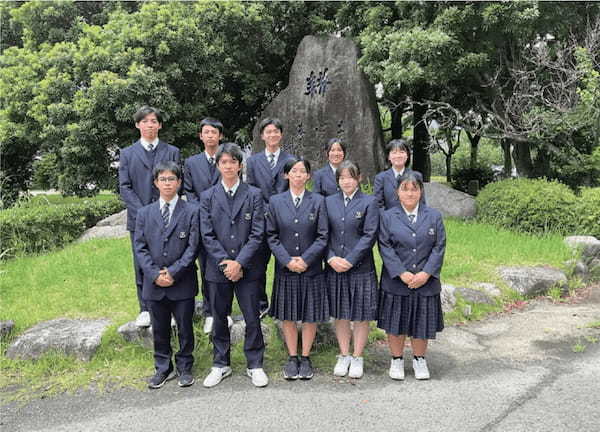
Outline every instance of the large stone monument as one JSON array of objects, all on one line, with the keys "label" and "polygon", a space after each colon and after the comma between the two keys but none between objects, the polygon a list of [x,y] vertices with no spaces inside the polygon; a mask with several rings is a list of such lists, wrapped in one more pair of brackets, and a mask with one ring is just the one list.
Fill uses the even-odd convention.
[{"label": "large stone monument", "polygon": [[383,138],[374,87],[359,68],[357,62],[359,55],[359,49],[352,40],[346,38],[306,36],[300,44],[290,73],[288,87],[277,96],[261,115],[253,132],[253,152],[264,150],[264,144],[259,136],[258,123],[266,117],[276,117],[282,120],[284,127],[283,148],[295,155],[308,159],[316,170],[326,163],[325,148],[329,138],[340,137],[347,144],[347,158],[359,163],[364,176],[372,177],[384,167]]}]

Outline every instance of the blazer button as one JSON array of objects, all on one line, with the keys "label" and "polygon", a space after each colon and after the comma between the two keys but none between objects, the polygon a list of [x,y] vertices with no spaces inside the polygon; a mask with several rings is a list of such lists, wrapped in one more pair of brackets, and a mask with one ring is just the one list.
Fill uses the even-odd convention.
[{"label": "blazer button", "polygon": [[296,233],[294,234],[296,238],[297,237],[299,236],[299,233]]},{"label": "blazer button", "polygon": [[415,253],[416,253],[416,249],[411,250]]},{"label": "blazer button", "polygon": [[235,235],[232,235],[230,236],[232,240],[233,239],[235,238]]},{"label": "blazer button", "polygon": [[298,219],[294,219],[294,223],[298,223],[299,222]]},{"label": "blazer button", "polygon": [[345,218],[343,217],[342,216],[341,221],[345,221]]},{"label": "blazer button", "polygon": [[298,250],[299,250],[299,246],[296,246],[295,249]]},{"label": "blazer button", "polygon": [[416,268],[416,264],[413,264],[412,267],[415,268]]},{"label": "blazer button", "polygon": [[412,237],[416,237],[416,233],[412,233]]},{"label": "blazer button", "polygon": [[344,231],[341,231],[342,236],[344,233]]},{"label": "blazer button", "polygon": [[235,222],[233,219],[231,222],[231,225],[234,225],[235,223]]},{"label": "blazer button", "polygon": [[167,257],[168,254],[165,252],[163,254],[164,257]]},{"label": "blazer button", "polygon": [[344,249],[344,245],[341,245],[341,249]]},{"label": "blazer button", "polygon": [[235,249],[232,249],[231,252],[232,254],[235,253]]}]

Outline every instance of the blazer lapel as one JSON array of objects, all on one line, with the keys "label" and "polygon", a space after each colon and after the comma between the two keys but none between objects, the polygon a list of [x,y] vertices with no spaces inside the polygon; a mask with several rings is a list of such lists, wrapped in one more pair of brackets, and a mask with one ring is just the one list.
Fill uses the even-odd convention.
[{"label": "blazer lapel", "polygon": [[159,142],[156,149],[155,150],[155,162],[166,160],[167,146],[168,145],[164,142],[159,140]]},{"label": "blazer lapel", "polygon": [[[346,212],[351,212],[353,208],[357,206],[359,204],[362,197],[362,192],[359,190],[357,190],[353,198],[346,207]],[[342,200],[344,199],[343,197]]]},{"label": "blazer lapel", "polygon": [[303,198],[298,208],[295,208],[295,206],[293,206],[296,213],[299,214],[307,213],[310,208],[311,208],[312,198],[312,194],[310,191],[306,190],[304,194]]},{"label": "blazer lapel", "polygon": [[284,200],[285,203],[289,209],[292,215],[295,215],[298,209],[295,206],[293,202],[293,197],[292,199],[291,191],[288,190],[286,193],[286,196]]},{"label": "blazer lapel", "polygon": [[[272,170],[269,165],[267,161],[267,164],[271,172],[271,175],[274,179],[277,175],[281,170],[280,168],[284,165],[287,160],[287,153],[286,153],[282,150],[281,150],[276,164],[274,168]],[[266,160],[266,155],[265,157],[265,162]]]},{"label": "blazer lapel", "polygon": [[222,184],[218,185],[217,184],[217,189],[214,194],[217,201],[220,206],[226,213],[229,217],[231,220],[231,209],[228,201],[229,199],[226,195],[225,191],[222,185]]},{"label": "blazer lapel", "polygon": [[231,214],[234,219],[239,212],[246,199],[248,191],[248,186],[244,183],[240,183],[236,192],[234,198],[233,208]]},{"label": "blazer lapel", "polygon": [[326,175],[333,186],[334,184],[335,189],[338,191],[340,190],[339,187],[336,182],[336,177],[334,172],[329,165],[328,167],[327,165]]},{"label": "blazer lapel", "polygon": [[261,151],[258,155],[257,159],[262,170],[267,178],[272,178],[272,170],[268,161],[266,157],[265,151]]},{"label": "blazer lapel", "polygon": [[134,148],[135,152],[145,166],[146,168],[150,169],[154,168],[151,165],[151,161],[149,156],[149,152],[145,150],[145,149],[142,145],[140,140],[139,140],[134,144]]},{"label": "blazer lapel", "polygon": [[165,233],[168,238],[172,233],[174,229],[177,224],[178,220],[181,216],[181,215],[184,211],[184,208],[185,204],[183,200],[179,199],[173,212],[169,225],[167,226],[166,233]]},{"label": "blazer lapel", "polygon": [[152,212],[151,210],[153,221],[154,219],[155,225],[155,226],[163,228],[162,227],[164,226],[164,222],[162,218],[160,206],[160,202],[157,200],[153,205]]}]

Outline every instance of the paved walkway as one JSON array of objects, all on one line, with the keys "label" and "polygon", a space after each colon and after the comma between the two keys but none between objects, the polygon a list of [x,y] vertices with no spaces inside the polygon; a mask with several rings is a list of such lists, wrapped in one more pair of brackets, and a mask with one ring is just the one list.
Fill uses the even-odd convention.
[{"label": "paved walkway", "polygon": [[[398,431],[600,431],[600,342],[592,342],[600,337],[600,329],[587,327],[591,322],[600,322],[600,294],[597,289],[591,299],[581,304],[557,305],[543,301],[530,304],[527,308],[472,324],[447,328],[431,346],[428,357],[433,379],[425,382],[416,382],[407,361],[407,379],[403,382],[393,382],[386,375],[388,356],[384,346],[373,350],[366,365],[366,376],[360,380],[338,379],[323,371],[310,382],[286,382],[275,376],[267,389],[257,389],[238,371],[215,389],[207,390],[199,383],[188,389],[181,389],[172,381],[159,391],[117,391],[106,395],[87,392],[31,402],[24,406],[10,405],[1,408],[0,431],[7,431],[239,431],[352,431],[357,430]],[[583,352],[574,352],[573,347],[578,343],[586,346]]]}]

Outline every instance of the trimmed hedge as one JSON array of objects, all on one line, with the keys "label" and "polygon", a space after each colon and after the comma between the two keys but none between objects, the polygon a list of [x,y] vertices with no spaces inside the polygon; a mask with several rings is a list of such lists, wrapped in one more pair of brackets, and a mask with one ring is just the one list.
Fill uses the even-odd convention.
[{"label": "trimmed hedge", "polygon": [[478,166],[474,168],[466,167],[462,167],[456,170],[452,174],[452,184],[453,188],[461,191],[467,193],[469,192],[468,187],[470,180],[478,180],[479,184],[479,190],[483,189],[483,188],[494,180],[494,171],[488,166]]},{"label": "trimmed hedge", "polygon": [[577,209],[579,222],[577,232],[582,235],[591,235],[599,239],[600,239],[600,188],[582,188]]},{"label": "trimmed hedge", "polygon": [[558,182],[539,179],[510,179],[489,184],[483,189],[476,198],[478,219],[483,222],[517,231],[535,234],[556,233],[566,235],[581,231],[580,225],[580,200],[567,186]]},{"label": "trimmed hedge", "polygon": [[123,209],[123,204],[117,197],[106,200],[82,199],[81,202],[58,205],[50,205],[16,208],[0,211],[0,257],[4,259],[27,254],[43,252],[62,246],[76,239],[88,228],[94,225],[102,219]]}]

